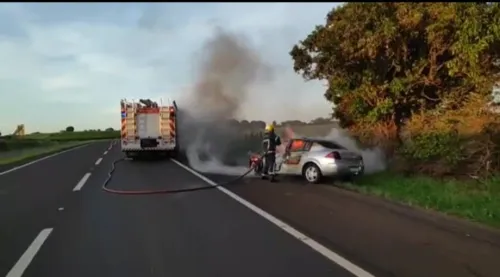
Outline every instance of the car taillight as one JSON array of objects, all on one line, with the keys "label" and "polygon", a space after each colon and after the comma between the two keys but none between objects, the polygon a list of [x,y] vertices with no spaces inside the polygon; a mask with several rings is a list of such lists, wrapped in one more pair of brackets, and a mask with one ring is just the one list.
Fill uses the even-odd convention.
[{"label": "car taillight", "polygon": [[338,153],[340,152],[334,151],[330,153],[325,156],[327,158],[335,159],[336,160],[340,160],[341,158],[340,154]]}]

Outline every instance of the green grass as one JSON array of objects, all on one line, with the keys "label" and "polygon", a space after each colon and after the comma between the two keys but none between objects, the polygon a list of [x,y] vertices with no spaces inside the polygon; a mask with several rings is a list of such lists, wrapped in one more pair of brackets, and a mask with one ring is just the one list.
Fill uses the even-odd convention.
[{"label": "green grass", "polygon": [[38,133],[30,134],[20,138],[8,136],[0,139],[0,164],[7,164],[24,160],[41,155],[50,154],[77,146],[89,142],[99,140],[116,139],[120,137],[119,131],[82,131],[80,132],[69,132],[47,133]]},{"label": "green grass", "polygon": [[81,131],[79,132],[70,132],[48,133],[40,133],[30,134],[24,137],[24,139],[49,140],[56,141],[81,141],[88,140],[111,139],[116,139],[120,137],[120,131]]},{"label": "green grass", "polygon": [[364,193],[371,194],[405,203],[406,204],[418,206],[428,209],[436,210],[448,214],[453,215],[499,228],[500,226],[500,178],[495,178],[483,183],[472,181],[468,182],[453,180],[438,180],[427,177],[407,177],[387,172],[375,174],[364,176],[356,180],[354,185],[348,186]]},{"label": "green grass", "polygon": [[25,149],[20,149],[8,151],[0,152],[0,165],[3,165],[21,161],[42,155],[46,155],[51,154],[75,147],[84,144],[91,142],[92,141],[72,141],[68,142],[56,142],[49,145],[31,148]]}]

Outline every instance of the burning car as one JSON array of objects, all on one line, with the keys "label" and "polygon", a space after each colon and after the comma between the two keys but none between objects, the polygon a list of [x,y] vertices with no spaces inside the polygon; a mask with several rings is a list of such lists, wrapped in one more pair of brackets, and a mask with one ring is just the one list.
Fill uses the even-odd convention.
[{"label": "burning car", "polygon": [[[284,153],[277,154],[275,167],[275,171],[281,175],[291,175],[302,176],[310,183],[319,183],[323,177],[340,177],[349,176],[347,177],[362,175],[364,171],[364,164],[362,156],[359,154],[348,150],[342,146],[330,140],[318,139],[304,137],[300,138],[293,138],[288,141]],[[261,155],[253,153],[249,159],[249,166],[253,167],[255,174],[261,174],[263,167],[263,160]]]}]

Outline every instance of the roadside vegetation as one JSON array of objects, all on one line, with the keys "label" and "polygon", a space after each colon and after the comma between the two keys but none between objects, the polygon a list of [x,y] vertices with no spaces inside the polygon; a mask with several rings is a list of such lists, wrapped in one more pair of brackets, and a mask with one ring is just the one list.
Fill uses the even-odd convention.
[{"label": "roadside vegetation", "polygon": [[114,131],[111,127],[104,131],[98,130],[75,131],[73,127],[69,126],[63,131],[56,133],[34,133],[23,136],[13,136],[9,135],[0,137],[0,164],[7,164],[24,160],[61,151],[87,143],[92,141],[99,140],[115,139],[120,137],[119,131]]},{"label": "roadside vegetation", "polygon": [[330,85],[323,96],[334,105],[333,116],[362,146],[376,146],[382,148],[389,163],[389,171],[358,179],[357,188],[361,191],[457,215],[500,227],[500,180],[498,176],[500,169],[500,116],[492,92],[500,77],[500,3],[451,3],[349,3],[329,11],[325,24],[318,26],[303,40],[293,47],[290,53],[294,62],[294,70],[308,80],[324,80]]}]

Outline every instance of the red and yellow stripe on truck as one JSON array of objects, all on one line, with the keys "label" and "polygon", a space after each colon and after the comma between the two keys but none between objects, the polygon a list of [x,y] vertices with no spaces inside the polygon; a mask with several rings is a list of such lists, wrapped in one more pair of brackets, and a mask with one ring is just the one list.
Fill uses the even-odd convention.
[{"label": "red and yellow stripe on truck", "polygon": [[175,107],[170,107],[170,116],[169,120],[170,128],[170,135],[171,139],[174,139],[176,136],[176,127],[175,120],[176,114],[174,108]]}]

